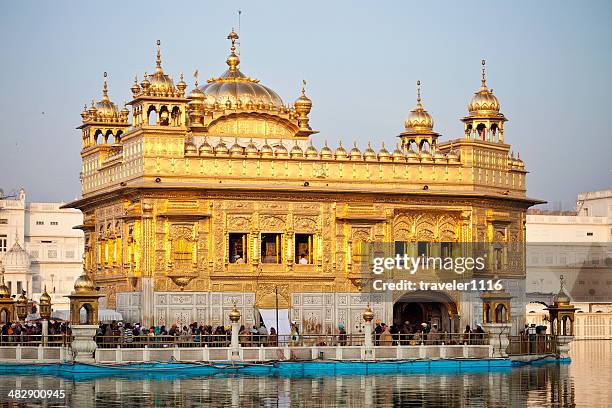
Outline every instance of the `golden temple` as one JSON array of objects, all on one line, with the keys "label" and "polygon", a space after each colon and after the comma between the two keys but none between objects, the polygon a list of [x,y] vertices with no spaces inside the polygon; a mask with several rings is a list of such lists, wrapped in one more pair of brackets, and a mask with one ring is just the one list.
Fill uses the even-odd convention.
[{"label": "golden temple", "polygon": [[[332,331],[342,321],[349,331],[361,330],[363,308],[370,302],[377,319],[389,322],[413,318],[438,322],[441,328],[456,331],[461,324],[482,321],[481,303],[476,294],[453,292],[362,294],[362,259],[358,250],[360,243],[431,243],[432,254],[444,251],[438,243],[481,242],[524,243],[526,209],[539,201],[526,197],[524,162],[513,155],[504,140],[504,118],[498,100],[487,86],[483,60],[481,86],[468,105],[464,134],[454,140],[440,141],[431,115],[423,108],[419,81],[416,107],[409,114],[394,150],[352,147],[315,147],[316,136],[308,118],[313,104],[306,94],[305,82],[295,102],[287,105],[276,92],[240,71],[240,59],[236,51],[237,34],[231,31],[227,71],[201,86],[196,82],[189,94],[182,75],[177,83],[163,70],[159,41],[155,70],[131,87],[133,99],[121,110],[109,99],[105,74],[102,99],[82,111],[82,198],[68,205],[84,211],[85,269],[106,296],[108,306],[122,312],[127,321],[139,321],[146,325],[200,322],[223,325],[235,302],[245,324],[254,324],[261,318],[257,311],[278,307],[289,310],[291,320],[299,321],[305,332]],[[481,276],[499,276],[513,297],[511,323],[522,326],[524,315],[524,259],[499,253],[503,259]]]}]

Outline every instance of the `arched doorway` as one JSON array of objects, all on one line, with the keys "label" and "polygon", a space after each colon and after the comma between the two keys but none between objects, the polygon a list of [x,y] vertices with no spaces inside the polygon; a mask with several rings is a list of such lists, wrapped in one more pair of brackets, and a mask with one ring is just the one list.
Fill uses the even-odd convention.
[{"label": "arched doorway", "polygon": [[445,331],[451,333],[456,333],[461,331],[457,306],[454,300],[447,294],[443,292],[433,291],[417,291],[404,294],[395,300],[393,307],[393,323],[398,326],[402,326],[407,324],[414,329],[418,328],[423,322],[431,325],[436,324],[439,331]]}]

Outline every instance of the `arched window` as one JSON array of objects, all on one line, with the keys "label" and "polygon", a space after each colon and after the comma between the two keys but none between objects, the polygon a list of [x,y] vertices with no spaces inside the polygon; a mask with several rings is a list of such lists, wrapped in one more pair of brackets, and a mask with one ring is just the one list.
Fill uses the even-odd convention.
[{"label": "arched window", "polygon": [[94,144],[98,144],[102,142],[101,141],[100,139],[104,139],[104,137],[102,131],[98,129],[95,133],[94,136]]},{"label": "arched window", "polygon": [[496,306],[495,313],[495,323],[506,323],[506,306],[503,304],[499,304]]},{"label": "arched window", "polygon": [[123,134],[123,131],[119,130],[119,132],[118,130],[115,136],[115,143],[119,143],[121,142],[121,138]]},{"label": "arched window", "polygon": [[105,139],[105,143],[108,144],[114,144],[115,142],[115,138],[111,130],[109,130],[106,132]]},{"label": "arched window", "polygon": [[466,128],[465,134],[468,139],[470,138],[472,131],[473,128],[471,124],[468,124]]},{"label": "arched window", "polygon": [[420,146],[420,151],[426,152],[424,151],[430,152],[431,148],[431,147],[428,141],[426,140],[422,140]]},{"label": "arched window", "polygon": [[162,106],[159,112],[159,125],[164,126],[168,126],[170,121],[170,114],[168,110],[167,106]]},{"label": "arched window", "polygon": [[157,125],[157,111],[155,107],[154,106],[150,106],[147,112],[147,123],[149,126],[153,126]]},{"label": "arched window", "polygon": [[491,141],[494,142],[498,142],[498,127],[496,124],[492,124],[491,127],[490,131],[491,133]]},{"label": "arched window", "polygon": [[79,323],[82,324],[93,324],[95,320],[94,315],[94,310],[93,308],[90,304],[84,303],[79,310]]},{"label": "arched window", "polygon": [[477,130],[478,138],[481,140],[486,140],[486,126],[482,123],[478,125],[476,129]]},{"label": "arched window", "polygon": [[172,121],[172,126],[179,126],[181,125],[180,120],[180,111],[179,107],[175,106],[176,107],[173,107],[171,115]]}]

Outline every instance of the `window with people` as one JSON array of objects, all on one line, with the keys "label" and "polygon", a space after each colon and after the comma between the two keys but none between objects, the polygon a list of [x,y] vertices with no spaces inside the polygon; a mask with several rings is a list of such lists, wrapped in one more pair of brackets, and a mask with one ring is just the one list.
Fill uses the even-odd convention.
[{"label": "window with people", "polygon": [[313,234],[295,234],[295,246],[294,250],[295,258],[295,263],[301,265],[313,264]]},{"label": "window with people", "polygon": [[281,251],[281,240],[282,234],[278,233],[261,233],[261,262],[266,263],[277,264],[282,262]]},{"label": "window with people", "polygon": [[248,256],[247,245],[248,234],[244,233],[229,233],[229,252],[228,257],[229,263],[238,264],[244,264],[248,261],[247,256]]}]

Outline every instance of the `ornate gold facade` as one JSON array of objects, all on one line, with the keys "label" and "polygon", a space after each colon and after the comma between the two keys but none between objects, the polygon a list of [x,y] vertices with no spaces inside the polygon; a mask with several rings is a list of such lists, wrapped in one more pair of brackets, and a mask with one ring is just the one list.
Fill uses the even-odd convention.
[{"label": "ornate gold facade", "polygon": [[[173,316],[158,317],[164,302],[195,302],[191,312],[176,311],[174,318],[222,320],[231,299],[238,302],[244,317],[251,307],[274,308],[278,289],[280,307],[292,307],[292,315],[306,324],[327,326],[326,322],[351,321],[351,315],[364,311],[359,304],[342,309],[345,298],[324,294],[345,294],[348,304],[361,287],[361,258],[358,249],[361,242],[524,242],[525,210],[536,201],[526,197],[524,163],[513,155],[503,138],[504,115],[499,112],[499,102],[486,86],[483,69],[482,87],[472,99],[463,138],[439,143],[430,114],[422,107],[420,94],[392,153],[383,147],[376,153],[370,143],[363,152],[355,145],[348,151],[343,147],[317,149],[308,116],[313,105],[303,88],[294,104],[285,105],[275,92],[242,73],[234,45],[237,35],[232,32],[228,71],[214,79],[185,95],[186,85],[182,78],[176,85],[162,69],[159,43],[155,73],[132,85],[131,124],[126,107],[121,111],[109,100],[105,77],[103,99],[82,112],[82,198],[69,205],[85,212],[86,267],[107,297],[109,307],[129,307],[116,300],[118,295],[134,293],[140,304],[136,318],[147,324],[171,321]],[[524,279],[523,259],[511,259],[495,274],[508,279]],[[229,294],[217,312],[207,311],[217,292]],[[377,315],[390,320],[389,311],[380,299],[372,305]],[[449,297],[460,303],[460,295],[449,293]],[[198,295],[205,306],[197,309]],[[303,302],[319,305],[309,309]]]}]

